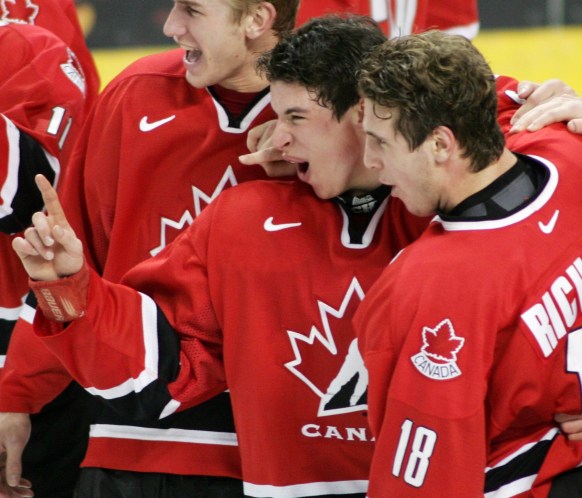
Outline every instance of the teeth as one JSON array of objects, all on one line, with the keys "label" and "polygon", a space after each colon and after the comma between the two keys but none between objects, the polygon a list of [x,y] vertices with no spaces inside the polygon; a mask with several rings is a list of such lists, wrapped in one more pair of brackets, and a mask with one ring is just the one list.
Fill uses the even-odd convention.
[{"label": "teeth", "polygon": [[185,57],[186,61],[192,63],[197,61],[201,56],[201,51],[199,50],[187,50],[186,53]]}]

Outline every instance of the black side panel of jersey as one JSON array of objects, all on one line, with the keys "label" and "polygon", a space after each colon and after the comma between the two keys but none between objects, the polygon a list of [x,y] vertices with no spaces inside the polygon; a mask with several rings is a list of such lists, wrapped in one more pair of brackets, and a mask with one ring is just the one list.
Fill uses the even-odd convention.
[{"label": "black side panel of jersey", "polygon": [[113,410],[126,416],[130,414],[133,421],[154,421],[158,419],[160,414],[172,399],[168,389],[168,384],[175,380],[179,372],[180,352],[180,341],[178,336],[158,307],[157,325],[158,335],[158,379],[148,385],[140,392],[133,392],[119,398],[105,401]]},{"label": "black side panel of jersey", "polygon": [[525,477],[537,474],[554,440],[541,441],[536,444],[530,449],[510,461],[505,465],[491,470],[486,473],[485,486],[485,493],[494,491],[510,483]]},{"label": "black side panel of jersey", "polygon": [[40,498],[72,498],[79,473],[79,466],[85,454],[88,442],[89,420],[93,405],[98,402],[77,384],[73,382],[63,392],[52,401],[45,405],[39,413],[31,415],[32,430],[30,439],[23,454],[23,477],[32,481],[35,495]]},{"label": "black side panel of jersey", "polygon": [[42,197],[36,186],[34,179],[36,174],[43,174],[53,184],[55,179],[55,173],[51,167],[44,150],[37,141],[25,133],[20,131],[19,147],[20,151],[20,161],[18,173],[18,187],[12,204],[13,214],[0,219],[0,231],[10,234],[19,232],[30,226],[32,215],[43,208]]}]

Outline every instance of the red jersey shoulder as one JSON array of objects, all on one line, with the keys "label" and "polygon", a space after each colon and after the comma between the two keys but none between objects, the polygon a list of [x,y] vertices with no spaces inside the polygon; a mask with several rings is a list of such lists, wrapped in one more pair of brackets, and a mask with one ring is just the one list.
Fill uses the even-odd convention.
[{"label": "red jersey shoulder", "polygon": [[506,76],[496,76],[496,85],[498,105],[498,122],[501,127],[503,133],[507,136],[508,132],[511,127],[510,120],[513,115],[521,106],[525,102],[518,96],[517,91],[518,81],[513,78]]},{"label": "red jersey shoulder", "polygon": [[128,66],[122,71],[109,83],[108,87],[114,86],[120,82],[132,77],[147,75],[160,75],[183,78],[185,77],[185,70],[183,64],[184,51],[181,49],[174,49],[164,52],[148,55],[138,59]]},{"label": "red jersey shoulder", "polygon": [[[13,23],[0,26],[0,42],[3,48],[3,69],[10,73],[10,77],[0,83],[0,110],[20,128],[33,136],[53,155],[58,155],[63,145],[65,131],[70,138],[68,120],[73,119],[73,132],[76,133],[83,117],[84,95],[84,79],[74,55],[58,37],[51,32],[38,26]],[[27,96],[26,105],[21,104],[23,95]]]},{"label": "red jersey shoulder", "polygon": [[437,28],[443,30],[452,30],[452,29],[473,24],[478,24],[479,21],[477,0],[449,0],[446,2],[431,2],[426,14],[426,25],[423,29]]},{"label": "red jersey shoulder", "polygon": [[572,168],[579,170],[580,166],[580,158],[582,154],[582,135],[572,133],[567,130],[565,123],[556,123],[535,132],[530,132],[526,131],[514,134],[507,137],[507,147],[512,151],[530,155],[539,156],[557,165],[560,171],[565,167]]},{"label": "red jersey shoulder", "polygon": [[73,52],[79,61],[86,84],[86,109],[92,104],[98,93],[100,83],[97,69],[91,53],[86,44],[84,36],[77,14],[74,0],[0,0],[0,20],[18,24],[27,24],[40,26],[49,30],[61,39]]}]

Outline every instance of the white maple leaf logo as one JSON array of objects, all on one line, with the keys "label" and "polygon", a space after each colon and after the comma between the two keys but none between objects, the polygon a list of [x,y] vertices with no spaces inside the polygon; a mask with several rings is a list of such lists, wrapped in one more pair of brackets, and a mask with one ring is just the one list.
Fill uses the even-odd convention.
[{"label": "white maple leaf logo", "polygon": [[[329,361],[331,357],[336,357],[340,353],[330,323],[330,317],[341,320],[349,320],[351,330],[351,316],[346,318],[346,312],[350,303],[354,297],[358,299],[358,304],[364,297],[364,293],[357,279],[354,277],[338,309],[319,300],[317,301],[321,322],[321,328],[313,325],[308,336],[295,331],[287,330],[288,335],[295,358],[284,365],[303,382],[321,399],[318,415],[322,416],[367,409],[366,403],[362,400],[366,393],[368,382],[368,375],[362,358],[358,350],[356,337],[350,337],[344,343],[343,360],[336,375],[324,385],[315,381],[307,376],[301,368],[304,362],[302,351],[306,351],[305,344],[309,347],[320,345],[330,356],[326,358],[318,358],[318,361]],[[347,389],[347,400],[334,407],[330,407],[330,403]],[[335,362],[339,365],[341,358]]]},{"label": "white maple leaf logo", "polygon": [[39,6],[30,0],[0,0],[0,7],[1,15],[0,20],[9,22],[20,23],[33,24],[39,12]]},{"label": "white maple leaf logo", "polygon": [[[160,244],[149,252],[151,256],[155,256],[169,244],[175,237],[180,232],[192,224],[195,218],[200,214],[204,207],[212,202],[223,191],[228,187],[236,186],[238,183],[231,164],[226,169],[221,179],[213,192],[209,195],[195,186],[192,186],[193,201],[194,205],[193,213],[188,210],[185,211],[177,221],[164,217],[161,218],[160,234]],[[167,235],[172,228],[175,231],[172,238]]]}]

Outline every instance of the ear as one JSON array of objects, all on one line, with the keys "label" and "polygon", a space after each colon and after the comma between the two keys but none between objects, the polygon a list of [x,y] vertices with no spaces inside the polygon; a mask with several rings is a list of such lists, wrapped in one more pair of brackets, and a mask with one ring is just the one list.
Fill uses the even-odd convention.
[{"label": "ear", "polygon": [[439,126],[434,129],[432,134],[433,146],[433,152],[436,163],[444,163],[453,155],[458,146],[455,136],[451,129],[445,126]]},{"label": "ear", "polygon": [[252,39],[257,39],[265,33],[272,29],[277,13],[275,7],[269,2],[261,2],[255,6],[249,14],[247,14],[244,20],[244,25],[247,38]]},{"label": "ear", "polygon": [[360,98],[359,102],[356,104],[357,108],[357,116],[358,122],[361,126],[363,124],[364,114],[364,99]]}]

